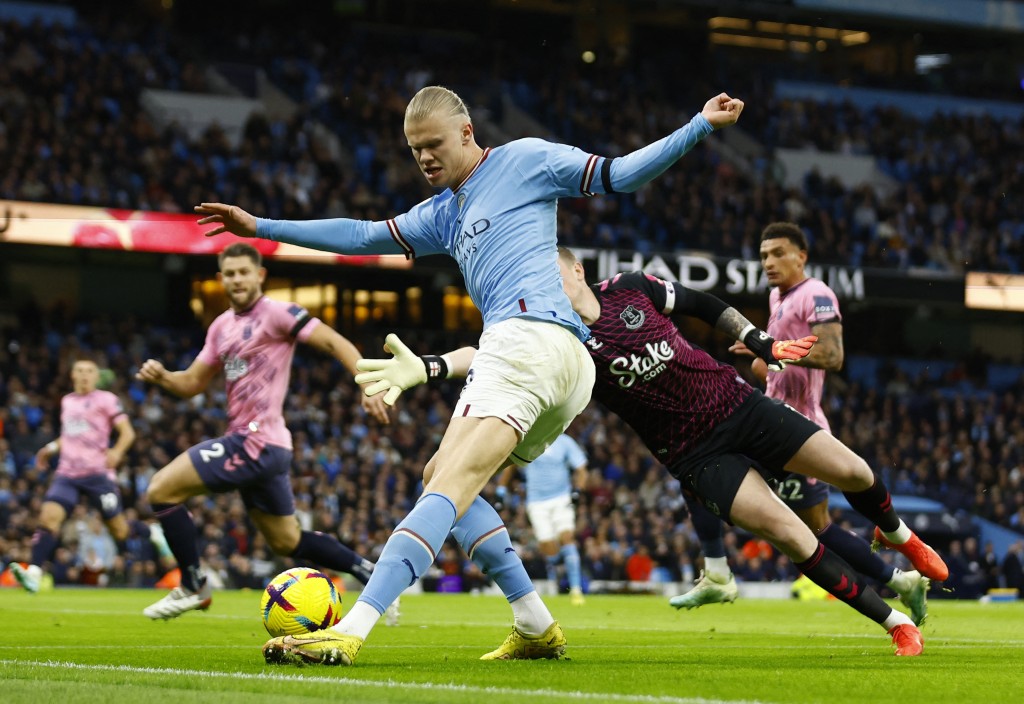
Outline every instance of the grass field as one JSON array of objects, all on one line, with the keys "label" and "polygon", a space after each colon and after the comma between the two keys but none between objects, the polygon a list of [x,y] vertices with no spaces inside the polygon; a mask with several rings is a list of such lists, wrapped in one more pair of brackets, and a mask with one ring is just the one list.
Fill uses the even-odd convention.
[{"label": "grass field", "polygon": [[491,704],[538,702],[706,703],[715,702],[859,702],[905,704],[1024,702],[1024,603],[933,602],[925,629],[926,653],[920,658],[895,658],[883,630],[839,603],[742,600],[733,605],[712,605],[690,612],[674,612],[663,598],[642,596],[591,596],[584,607],[572,608],[565,596],[547,600],[567,633],[569,661],[481,662],[477,657],[499,645],[511,626],[511,613],[502,598],[455,595],[418,595],[403,598],[401,627],[377,627],[353,668],[267,667],[259,651],[267,637],[258,618],[258,592],[219,592],[209,613],[190,613],[172,622],[151,622],[139,612],[158,595],[154,591],[60,590],[35,596],[7,589],[0,591],[0,702],[139,702],[167,704],[198,702],[484,702]]}]

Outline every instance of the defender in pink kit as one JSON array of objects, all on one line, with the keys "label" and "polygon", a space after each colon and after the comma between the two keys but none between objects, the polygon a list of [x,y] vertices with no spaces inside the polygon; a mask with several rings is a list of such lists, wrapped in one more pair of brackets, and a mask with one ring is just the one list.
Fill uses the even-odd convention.
[{"label": "defender in pink kit", "polygon": [[[110,533],[121,550],[129,534],[129,526],[124,516],[120,491],[116,483],[115,470],[134,441],[135,433],[118,397],[109,391],[98,389],[99,369],[95,361],[81,357],[73,365],[71,373],[74,391],[63,397],[61,404],[61,436],[40,449],[36,455],[36,468],[46,469],[53,454],[60,453],[57,469],[41,508],[38,527],[33,536],[31,562],[26,568],[15,562],[11,566],[12,573],[24,588],[33,593],[39,590],[46,563],[50,561],[57,547],[60,528],[83,494],[100,511]],[[116,430],[118,438],[114,445],[110,445],[111,433]]]},{"label": "defender in pink kit", "polygon": [[[199,443],[174,459],[152,477],[147,496],[182,572],[182,584],[143,612],[152,619],[173,618],[188,610],[209,608],[212,589],[200,569],[196,527],[184,503],[190,496],[239,490],[253,524],[264,534],[273,552],[351,574],[365,584],[374,565],[326,534],[301,529],[295,517],[294,499],[289,479],[293,443],[283,418],[283,407],[295,345],[300,341],[332,356],[353,373],[360,354],[351,343],[299,305],[274,301],[264,296],[261,288],[267,274],[258,251],[248,244],[238,243],[228,246],[219,256],[220,278],[232,306],[210,325],[204,347],[188,369],[169,373],[158,360],[146,360],[136,377],[159,385],[178,396],[191,397],[203,391],[221,369],[226,375],[228,427],[226,435]],[[382,401],[363,398],[364,410],[384,425],[390,421]]]}]

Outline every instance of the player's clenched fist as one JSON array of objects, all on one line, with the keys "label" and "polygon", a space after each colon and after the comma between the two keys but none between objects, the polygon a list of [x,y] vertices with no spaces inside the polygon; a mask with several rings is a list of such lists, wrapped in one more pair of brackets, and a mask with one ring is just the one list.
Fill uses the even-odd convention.
[{"label": "player's clenched fist", "polygon": [[152,383],[160,383],[167,373],[166,369],[162,363],[154,359],[150,359],[145,361],[136,374],[136,379]]}]

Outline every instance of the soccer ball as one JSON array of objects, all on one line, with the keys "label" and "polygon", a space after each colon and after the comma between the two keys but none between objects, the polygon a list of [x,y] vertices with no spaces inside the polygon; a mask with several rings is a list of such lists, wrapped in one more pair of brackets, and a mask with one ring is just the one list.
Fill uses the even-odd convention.
[{"label": "soccer ball", "polygon": [[331,627],[340,621],[342,610],[342,598],[331,579],[325,573],[309,568],[292,568],[274,577],[265,589],[261,601],[261,613],[264,626],[271,636],[298,635]]}]

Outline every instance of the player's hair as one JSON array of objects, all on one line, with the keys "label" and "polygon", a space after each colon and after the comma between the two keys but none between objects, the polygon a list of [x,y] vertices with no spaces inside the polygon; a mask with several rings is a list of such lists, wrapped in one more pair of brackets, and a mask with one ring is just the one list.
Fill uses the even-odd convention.
[{"label": "player's hair", "polygon": [[94,364],[98,367],[100,366],[100,354],[97,352],[89,350],[78,350],[71,358],[72,364],[83,362]]},{"label": "player's hair", "polygon": [[762,242],[769,239],[785,238],[789,240],[793,243],[802,251],[807,251],[808,247],[806,236],[800,227],[794,223],[790,222],[775,222],[766,226],[762,232],[761,239]]},{"label": "player's hair", "polygon": [[238,242],[228,245],[218,256],[218,265],[222,266],[225,258],[230,257],[248,257],[253,261],[257,268],[262,267],[262,256],[256,248],[249,244],[242,242]]},{"label": "player's hair", "polygon": [[572,250],[567,247],[559,245],[557,248],[559,258],[568,264],[571,265],[575,264],[578,260],[578,258]]},{"label": "player's hair", "polygon": [[426,86],[418,91],[409,102],[405,112],[405,122],[410,123],[420,121],[436,114],[447,117],[463,116],[467,122],[471,122],[469,112],[465,104],[458,94],[451,90],[442,86]]}]

